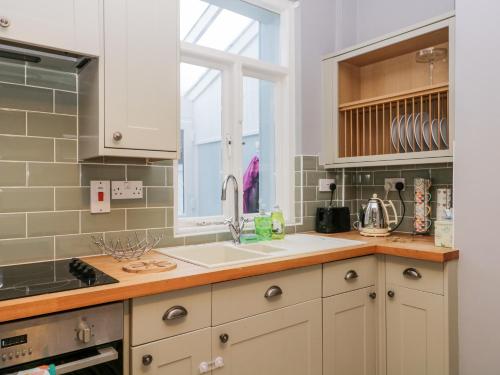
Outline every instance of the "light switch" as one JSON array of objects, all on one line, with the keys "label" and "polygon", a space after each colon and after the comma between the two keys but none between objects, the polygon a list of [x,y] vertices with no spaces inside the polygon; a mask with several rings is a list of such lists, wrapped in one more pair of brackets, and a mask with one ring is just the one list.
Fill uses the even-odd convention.
[{"label": "light switch", "polygon": [[110,213],[110,181],[91,181],[90,198],[91,213]]}]

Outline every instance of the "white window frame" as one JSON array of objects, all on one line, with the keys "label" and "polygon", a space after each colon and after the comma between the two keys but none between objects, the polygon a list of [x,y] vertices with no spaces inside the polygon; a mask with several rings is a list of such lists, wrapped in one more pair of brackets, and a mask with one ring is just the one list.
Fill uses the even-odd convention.
[{"label": "white window frame", "polygon": [[[276,135],[275,162],[276,202],[283,211],[287,224],[295,224],[295,178],[294,167],[295,145],[295,92],[296,88],[295,73],[295,22],[296,12],[292,2],[288,0],[244,0],[249,3],[280,14],[280,37],[281,61],[279,65],[185,42],[180,43],[181,62],[218,70],[222,72],[222,141],[227,149],[223,154],[222,167],[225,175],[233,173],[238,180],[240,213],[243,213],[243,200],[242,179],[244,171],[242,167],[242,146],[243,102],[243,77],[250,77],[275,82],[275,129]],[[224,219],[232,215],[233,201],[232,186],[228,194],[228,198],[222,205],[222,216],[198,217],[179,217],[177,211],[178,201],[177,160],[174,164],[174,231],[176,236],[182,236],[226,232],[228,227],[223,224]],[[251,219],[245,228],[252,228],[254,214],[244,214],[244,218]],[[225,141],[228,136],[231,140],[231,147]]]}]

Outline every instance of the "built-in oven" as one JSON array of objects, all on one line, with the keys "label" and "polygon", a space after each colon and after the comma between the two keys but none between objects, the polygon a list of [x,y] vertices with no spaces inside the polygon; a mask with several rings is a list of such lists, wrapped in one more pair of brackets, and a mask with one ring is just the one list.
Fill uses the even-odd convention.
[{"label": "built-in oven", "polygon": [[21,371],[38,367],[44,365],[48,365],[55,369],[57,375],[63,374],[86,375],[119,375],[123,374],[123,302],[104,305],[5,323],[0,325],[0,374],[16,374]]}]

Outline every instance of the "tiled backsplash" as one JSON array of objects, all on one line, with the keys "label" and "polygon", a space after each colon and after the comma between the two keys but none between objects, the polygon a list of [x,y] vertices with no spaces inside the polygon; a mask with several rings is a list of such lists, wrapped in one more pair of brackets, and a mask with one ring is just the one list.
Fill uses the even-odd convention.
[{"label": "tiled backsplash", "polygon": [[[448,163],[421,165],[411,165],[384,167],[356,168],[332,170],[325,171],[319,164],[317,156],[301,156],[302,161],[297,161],[296,196],[303,195],[303,203],[296,202],[296,214],[302,212],[304,226],[313,229],[315,212],[317,207],[326,207],[329,203],[329,193],[320,193],[318,187],[318,178],[335,178],[337,183],[337,190],[335,196],[335,204],[341,205],[342,190],[344,193],[344,205],[349,207],[351,212],[351,222],[355,221],[357,212],[368,199],[376,192],[380,198],[385,198],[384,184],[386,178],[403,177],[406,181],[406,188],[402,194],[406,209],[405,219],[397,231],[412,233],[414,207],[413,203],[414,185],[414,178],[420,177],[425,178],[431,178],[432,186],[430,190],[432,198],[431,203],[432,210],[431,218],[435,219],[436,206],[435,193],[437,188],[451,187],[453,182],[453,165]],[[389,192],[388,199],[394,201],[399,217],[402,213],[402,207],[397,192]],[[301,162],[303,166],[303,171],[299,167]]]},{"label": "tiled backsplash", "polygon": [[[103,235],[107,238],[124,237],[136,231],[141,238],[151,233],[166,233],[162,245],[183,244],[185,239],[173,239],[173,169],[171,161],[148,165],[145,160],[132,160],[109,158],[77,163],[77,82],[75,74],[35,68],[24,64],[0,59],[0,264],[4,264],[88,255],[100,253],[91,240],[92,235]],[[144,184],[144,199],[111,201],[112,210],[110,214],[91,215],[89,209],[89,182],[96,179],[115,180],[142,180]]]},{"label": "tiled backsplash", "polygon": [[[27,64],[0,59],[0,265],[98,254],[99,250],[92,243],[92,236],[103,235],[106,239],[124,238],[136,232],[142,238],[147,235],[163,233],[164,237],[160,245],[167,246],[202,243],[229,239],[228,232],[185,237],[173,237],[174,207],[173,167],[171,161],[149,163],[145,160],[117,158],[102,158],[82,163],[77,162],[78,141],[77,100],[77,82],[75,74],[31,67]],[[328,205],[329,193],[318,192],[318,179],[323,178],[336,178],[338,186],[334,199],[340,205],[342,190],[353,215],[362,201],[375,192],[381,192],[383,177],[407,177],[407,183],[411,185],[415,176],[431,177],[436,185],[451,185],[452,173],[451,165],[435,165],[423,168],[412,166],[394,169],[378,168],[367,170],[344,170],[325,171],[318,164],[318,157],[296,156],[295,161],[296,189],[296,224],[286,228],[288,233],[313,230],[316,207]],[[90,180],[142,180],[144,185],[144,198],[139,200],[116,200],[111,203],[111,213],[92,215],[89,210],[89,192]],[[401,229],[408,230],[411,221],[408,217]],[[410,188],[405,194],[405,200],[411,200]],[[409,201],[408,216],[413,212]]]}]

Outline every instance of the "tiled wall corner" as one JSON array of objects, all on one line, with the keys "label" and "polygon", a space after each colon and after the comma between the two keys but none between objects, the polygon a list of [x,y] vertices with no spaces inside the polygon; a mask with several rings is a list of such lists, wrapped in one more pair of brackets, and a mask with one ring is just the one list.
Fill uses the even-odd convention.
[{"label": "tiled wall corner", "polygon": [[[330,204],[331,192],[319,192],[319,179],[335,179],[337,188],[333,196],[333,204],[336,206],[347,206],[351,208],[356,200],[351,197],[355,196],[355,187],[351,184],[352,178],[351,173],[345,173],[340,169],[326,171],[319,163],[319,158],[316,156],[296,156],[296,160],[295,165],[296,169],[295,176],[296,183],[295,192],[296,201],[295,206],[296,224],[296,232],[304,232],[314,230],[315,224],[316,209],[319,207],[326,207]],[[346,199],[342,203],[342,192],[345,191]]]},{"label": "tiled wall corner", "polygon": [[[449,163],[439,163],[437,164],[411,165],[384,167],[358,168],[349,171],[355,175],[357,193],[356,196],[356,213],[375,192],[379,197],[384,198],[385,194],[384,186],[385,178],[392,178],[401,177],[405,178],[406,187],[402,194],[403,200],[406,207],[405,215],[402,223],[397,232],[413,233],[414,201],[414,178],[424,178],[431,179],[432,185],[430,190],[431,196],[431,219],[436,220],[436,190],[440,188],[445,188],[452,187],[453,183],[453,164]],[[401,217],[403,208],[397,192],[390,192],[387,198],[394,202],[399,216]],[[433,232],[433,226],[430,231]]]},{"label": "tiled wall corner", "polygon": [[[295,205],[297,226],[296,231],[301,232],[314,230],[314,222],[316,207],[326,207],[329,203],[329,193],[319,192],[318,183],[319,178],[335,178],[337,185],[337,190],[334,196],[334,206],[347,206],[350,210],[352,223],[357,220],[357,213],[372,195],[376,192],[380,197],[385,198],[384,184],[386,178],[404,177],[406,181],[406,188],[402,195],[406,208],[403,221],[397,232],[413,233],[414,197],[414,179],[418,177],[430,178],[432,182],[430,192],[432,197],[431,202],[432,211],[431,219],[435,220],[436,206],[436,188],[452,187],[453,181],[453,164],[449,163],[379,167],[324,170],[319,164],[319,158],[315,156],[296,156],[295,169],[296,184],[295,191],[296,201]],[[387,198],[394,202],[398,215],[402,215],[402,205],[396,192],[390,192]],[[344,195],[344,200],[342,200],[342,191]]]}]

